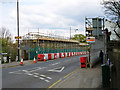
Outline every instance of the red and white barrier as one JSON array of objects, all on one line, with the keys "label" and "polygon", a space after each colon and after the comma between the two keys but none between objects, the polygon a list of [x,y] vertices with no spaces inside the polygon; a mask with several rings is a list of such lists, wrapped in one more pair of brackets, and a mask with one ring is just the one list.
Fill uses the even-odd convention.
[{"label": "red and white barrier", "polygon": [[66,56],[64,52],[63,54],[63,58],[67,57]]},{"label": "red and white barrier", "polygon": [[59,53],[57,53],[57,58],[59,58]]},{"label": "red and white barrier", "polygon": [[51,59],[54,59],[54,53],[51,53]]},{"label": "red and white barrier", "polygon": [[70,52],[70,56],[72,56],[72,52]]},{"label": "red and white barrier", "polygon": [[51,60],[52,59],[52,55],[50,54],[48,54],[48,60]]},{"label": "red and white barrier", "polygon": [[48,60],[48,54],[44,54],[45,61],[46,60]]},{"label": "red and white barrier", "polygon": [[38,54],[38,61],[43,61],[44,59],[44,54]]},{"label": "red and white barrier", "polygon": [[57,53],[54,53],[54,59],[57,59]]},{"label": "red and white barrier", "polygon": [[69,52],[67,52],[67,57],[70,57]]},{"label": "red and white barrier", "polygon": [[65,57],[69,57],[67,55],[67,51],[65,54]]},{"label": "red and white barrier", "polygon": [[61,58],[64,58],[64,53],[61,53]]},{"label": "red and white barrier", "polygon": [[77,52],[75,52],[75,56],[77,56]]},{"label": "red and white barrier", "polygon": [[59,53],[59,58],[61,58],[61,53]]},{"label": "red and white barrier", "polygon": [[54,53],[42,54],[38,54],[38,61],[44,61],[53,59],[62,58],[73,56],[77,56],[89,54],[89,52],[66,52],[62,53]]}]

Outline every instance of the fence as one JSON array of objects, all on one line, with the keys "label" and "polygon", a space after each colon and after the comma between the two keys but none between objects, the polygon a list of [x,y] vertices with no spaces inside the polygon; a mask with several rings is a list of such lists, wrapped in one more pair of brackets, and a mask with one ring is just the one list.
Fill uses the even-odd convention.
[{"label": "fence", "polygon": [[38,46],[35,48],[30,48],[29,50],[29,54],[30,60],[34,60],[33,59],[35,55],[35,58],[37,58],[37,55],[40,54],[51,53],[55,53],[68,52],[80,52],[85,51],[85,47],[78,48],[66,49],[56,49],[46,48],[42,48]]}]

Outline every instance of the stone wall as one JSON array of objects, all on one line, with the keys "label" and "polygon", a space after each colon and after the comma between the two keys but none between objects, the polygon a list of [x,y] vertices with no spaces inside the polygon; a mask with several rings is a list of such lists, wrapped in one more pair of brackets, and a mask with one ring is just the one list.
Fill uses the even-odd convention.
[{"label": "stone wall", "polygon": [[113,67],[111,69],[111,87],[114,88],[120,88],[120,42],[109,42],[108,45],[108,57],[110,60],[110,61],[113,65]]},{"label": "stone wall", "polygon": [[99,54],[101,49],[104,53],[104,40],[105,42],[104,36],[100,36],[95,39],[95,43],[91,44],[90,55],[90,64],[91,62],[90,66],[93,67],[99,60]]}]

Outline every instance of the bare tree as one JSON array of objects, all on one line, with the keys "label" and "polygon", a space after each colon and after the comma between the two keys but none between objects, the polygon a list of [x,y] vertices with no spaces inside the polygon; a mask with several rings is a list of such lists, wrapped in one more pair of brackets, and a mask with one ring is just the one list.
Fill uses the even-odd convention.
[{"label": "bare tree", "polygon": [[2,38],[6,38],[8,41],[11,40],[11,33],[8,31],[10,30],[4,27],[1,27],[0,30],[0,37]]},{"label": "bare tree", "polygon": [[[105,11],[105,13],[108,17],[109,18],[114,22],[116,23],[116,27],[117,25],[120,31],[120,1],[118,0],[103,0],[102,6],[103,5],[104,5]],[[115,34],[120,38],[120,36],[116,30],[114,29]]]}]

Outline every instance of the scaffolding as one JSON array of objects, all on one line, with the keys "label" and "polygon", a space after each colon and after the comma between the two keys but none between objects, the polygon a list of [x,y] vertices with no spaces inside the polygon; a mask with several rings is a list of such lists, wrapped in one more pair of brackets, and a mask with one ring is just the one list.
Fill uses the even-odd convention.
[{"label": "scaffolding", "polygon": [[[37,59],[37,55],[39,54],[52,53],[70,52],[76,52],[85,51],[85,43],[83,46],[83,44],[81,45],[79,41],[74,40],[70,40],[68,37],[56,35],[54,34],[49,34],[37,32],[29,32],[29,33],[23,36],[21,41],[20,44],[22,51],[21,50],[22,54],[22,57],[23,55],[24,59],[33,59],[34,55]],[[27,53],[29,54],[26,54]]]}]

